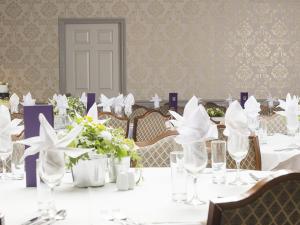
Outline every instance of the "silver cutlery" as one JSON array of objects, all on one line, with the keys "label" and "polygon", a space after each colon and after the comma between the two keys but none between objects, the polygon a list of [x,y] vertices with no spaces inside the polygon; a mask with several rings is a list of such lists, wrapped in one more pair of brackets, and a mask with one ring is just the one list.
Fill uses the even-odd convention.
[{"label": "silver cutlery", "polygon": [[62,209],[64,210],[59,210],[54,217],[55,218],[49,218],[42,216],[35,217],[29,220],[24,223],[20,224],[23,225],[44,225],[53,223],[54,221],[63,220],[65,219],[66,215],[66,210]]}]

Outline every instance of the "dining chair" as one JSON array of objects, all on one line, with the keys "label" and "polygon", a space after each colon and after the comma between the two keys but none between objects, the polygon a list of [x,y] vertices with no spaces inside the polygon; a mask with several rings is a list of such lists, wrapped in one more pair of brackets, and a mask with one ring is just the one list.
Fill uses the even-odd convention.
[{"label": "dining chair", "polygon": [[[241,169],[261,170],[261,156],[259,143],[258,138],[257,136],[250,136],[249,139],[249,148],[248,153],[244,159],[242,160],[240,165]],[[229,154],[227,150],[226,155],[226,167],[229,169],[236,169],[236,164],[234,160]],[[219,139],[227,141],[227,138],[223,133],[226,127],[225,125],[218,125],[217,127],[218,129]]]},{"label": "dining chair", "polygon": [[239,196],[224,198],[220,198],[216,200],[211,200],[209,204],[209,209],[207,225],[271,225],[293,225],[300,224],[300,173],[291,172],[286,170],[281,170],[260,181],[248,191]]},{"label": "dining chair", "polygon": [[126,117],[120,117],[113,113],[109,112],[99,112],[99,119],[108,119],[108,121],[106,123],[107,126],[114,128],[119,128],[123,130],[125,135],[126,135],[125,137],[129,136],[128,135],[129,125],[129,119]]},{"label": "dining chair", "polygon": [[132,113],[129,117],[131,123],[133,123],[135,118],[143,115],[149,111],[152,110],[144,106],[138,105],[133,105],[132,108]]},{"label": "dining chair", "polygon": [[11,116],[11,120],[16,119],[22,119],[23,121],[24,117],[23,113],[12,113]]},{"label": "dining chair", "polygon": [[278,114],[274,114],[271,116],[269,116],[261,117],[265,119],[267,123],[267,127],[268,135],[277,133],[286,134],[287,134],[286,119],[284,116]]},{"label": "dining chair", "polygon": [[133,139],[138,142],[145,141],[150,141],[154,139],[165,131],[167,130],[167,128],[165,124],[170,118],[170,116],[166,116],[161,113],[161,112],[156,110],[152,110],[141,116],[135,118],[134,120],[133,135]]},{"label": "dining chair", "polygon": [[170,165],[170,152],[177,150],[181,150],[181,145],[177,144],[174,139],[178,134],[177,131],[172,131],[168,130],[160,135],[154,139],[150,141],[139,142],[135,142],[138,147],[137,151],[142,160],[142,163],[143,167],[169,167]]},{"label": "dining chair", "polygon": [[[170,103],[165,103],[165,104],[161,106],[158,110],[164,115],[165,115],[169,116],[170,115],[169,110],[171,110],[173,109],[170,109],[169,104]],[[177,112],[178,114],[183,115],[184,109],[184,107],[180,106],[177,107]]]}]

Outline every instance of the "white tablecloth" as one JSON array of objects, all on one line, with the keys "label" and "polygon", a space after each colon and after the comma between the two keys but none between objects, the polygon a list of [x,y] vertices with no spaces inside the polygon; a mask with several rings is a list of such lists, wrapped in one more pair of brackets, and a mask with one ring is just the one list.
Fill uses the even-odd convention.
[{"label": "white tablecloth", "polygon": [[[260,147],[262,163],[262,170],[271,170],[275,168],[280,164],[278,163],[284,162],[290,159],[294,156],[300,154],[300,150],[298,149],[291,149],[280,151],[279,150],[287,147],[293,143],[292,137],[286,135],[280,134],[275,134],[271,136],[267,136],[265,144],[260,142]],[[300,163],[298,169],[300,170]],[[298,136],[297,139],[299,138]]]},{"label": "white tablecloth", "polygon": [[[75,188],[67,177],[61,186],[56,189],[55,194],[56,204],[59,209],[66,209],[68,214],[67,219],[56,224],[82,225],[93,224],[105,224],[101,219],[102,212],[109,210],[119,210],[128,217],[141,222],[160,222],[183,221],[198,222],[202,221],[204,224],[207,219],[208,211],[208,204],[196,207],[186,205],[173,202],[171,199],[170,168],[150,168],[144,170],[144,181],[132,191],[117,191],[115,184],[108,184],[103,187],[83,189],[84,188]],[[6,225],[17,225],[36,215],[37,205],[37,196],[35,188],[24,188],[24,181],[8,181],[0,184],[0,209],[5,215]],[[252,182],[252,184],[245,186],[217,185],[211,183],[211,173],[200,175],[198,189],[201,197],[208,202],[209,199],[239,194],[244,192],[252,186],[254,181],[250,177],[248,171],[243,171],[245,179]],[[261,177],[269,174],[269,172],[251,171]],[[229,181],[234,178],[235,172],[228,172],[227,177]]]}]

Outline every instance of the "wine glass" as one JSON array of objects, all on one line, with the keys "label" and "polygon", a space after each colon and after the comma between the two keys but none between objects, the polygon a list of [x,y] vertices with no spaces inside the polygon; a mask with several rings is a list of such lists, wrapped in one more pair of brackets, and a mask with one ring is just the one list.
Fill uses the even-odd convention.
[{"label": "wine glass", "polygon": [[243,185],[248,184],[240,178],[240,165],[241,161],[245,158],[248,152],[249,148],[249,137],[246,135],[244,135],[236,133],[231,133],[228,137],[227,143],[229,155],[235,160],[237,168],[235,180],[230,183],[230,184],[235,185]]},{"label": "wine glass", "polygon": [[43,182],[47,184],[50,189],[48,207],[46,210],[45,216],[49,218],[54,218],[54,217],[56,213],[56,209],[52,194],[53,192],[54,187],[60,184],[65,172],[65,168],[64,153],[57,150],[58,151],[48,151],[42,150],[41,152],[40,150],[39,163],[39,175]]},{"label": "wine glass", "polygon": [[187,172],[193,177],[193,194],[191,199],[187,200],[186,204],[194,205],[198,205],[205,204],[205,202],[199,199],[199,197],[197,191],[197,186],[198,176],[201,172],[203,170],[206,168],[208,159],[207,154],[205,142],[193,142],[195,143],[185,144],[183,145],[184,159],[184,167]]},{"label": "wine glass", "polygon": [[258,116],[253,117],[249,117],[249,115],[247,118],[248,122],[248,126],[252,133],[254,133],[258,130],[259,126],[259,121]]}]

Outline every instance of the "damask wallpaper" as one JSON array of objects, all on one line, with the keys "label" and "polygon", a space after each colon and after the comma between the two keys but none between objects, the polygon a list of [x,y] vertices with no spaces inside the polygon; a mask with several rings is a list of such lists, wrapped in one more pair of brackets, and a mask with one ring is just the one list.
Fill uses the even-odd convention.
[{"label": "damask wallpaper", "polygon": [[175,91],[179,92],[180,99],[187,99],[194,94],[202,98],[217,99],[226,98],[229,93],[236,96],[241,91],[248,91],[260,98],[265,98],[269,92],[277,96],[283,96],[289,91],[300,95],[298,86],[300,79],[300,0],[0,0],[0,81],[9,81],[12,91],[22,94],[29,90],[39,100],[44,100],[58,90],[59,83],[58,62],[58,18],[121,17],[126,19],[127,59],[127,90],[135,95],[137,99],[148,100],[155,92],[166,99],[168,92]]}]

